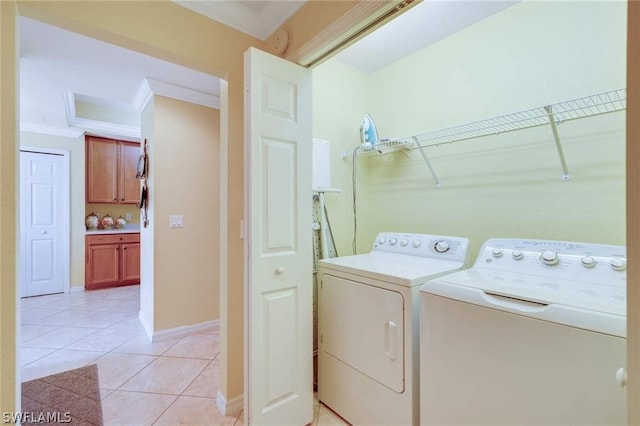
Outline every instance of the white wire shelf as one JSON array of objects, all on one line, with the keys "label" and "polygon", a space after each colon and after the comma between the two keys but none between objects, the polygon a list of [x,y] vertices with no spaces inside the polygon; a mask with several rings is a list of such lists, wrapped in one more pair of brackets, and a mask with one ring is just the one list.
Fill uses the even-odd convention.
[{"label": "white wire shelf", "polygon": [[414,140],[396,139],[382,139],[376,143],[375,147],[371,146],[362,146],[361,151],[363,153],[376,153],[383,154],[397,151],[399,150],[410,149],[414,147]]},{"label": "white wire shelf", "polygon": [[619,89],[585,97],[492,118],[439,130],[429,132],[406,138],[399,138],[392,141],[397,144],[417,142],[425,146],[433,146],[519,130],[551,124],[550,111],[556,124],[572,120],[624,110],[626,106],[626,89]]},{"label": "white wire shelf", "polygon": [[365,148],[362,152],[372,152],[377,151],[381,153],[396,151],[400,149],[419,149],[424,160],[431,172],[437,187],[441,186],[429,163],[423,148],[451,143],[547,125],[551,127],[563,169],[563,180],[569,180],[569,174],[557,129],[557,125],[568,121],[620,111],[626,109],[626,89],[622,88],[589,96],[539,107],[527,110],[456,126],[424,133],[413,136],[379,141],[375,148]]}]

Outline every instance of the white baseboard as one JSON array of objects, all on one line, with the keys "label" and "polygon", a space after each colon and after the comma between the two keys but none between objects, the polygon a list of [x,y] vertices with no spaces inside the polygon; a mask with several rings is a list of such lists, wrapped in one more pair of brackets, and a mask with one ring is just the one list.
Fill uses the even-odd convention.
[{"label": "white baseboard", "polygon": [[219,326],[219,320],[218,319],[187,326],[180,326],[168,329],[161,330],[156,332],[153,332],[152,337],[153,342],[171,339],[175,338],[184,337],[192,333],[202,331],[215,326]]},{"label": "white baseboard", "polygon": [[153,333],[151,325],[147,323],[143,314],[140,310],[138,316],[140,322],[142,325],[149,339],[149,341],[153,341]]},{"label": "white baseboard", "polygon": [[218,390],[216,397],[216,404],[219,412],[224,416],[232,416],[237,414],[244,409],[244,401],[243,394],[230,400],[227,400],[222,393]]},{"label": "white baseboard", "polygon": [[85,290],[84,286],[71,286],[69,289],[69,293],[71,293],[84,292]]}]

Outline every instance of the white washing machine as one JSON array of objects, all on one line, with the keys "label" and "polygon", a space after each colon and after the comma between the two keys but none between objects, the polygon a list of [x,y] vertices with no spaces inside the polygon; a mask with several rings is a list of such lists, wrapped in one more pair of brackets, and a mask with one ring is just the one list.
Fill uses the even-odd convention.
[{"label": "white washing machine", "polygon": [[421,289],[420,324],[420,351],[421,424],[548,425],[626,424],[625,364],[626,360],[626,247],[557,241],[505,239],[492,239],[485,242],[473,267],[426,283]]},{"label": "white washing machine", "polygon": [[318,399],[353,425],[415,425],[419,423],[419,385],[418,328],[419,288],[426,280],[463,269],[467,260],[468,239],[464,238],[418,234],[379,233],[370,253],[322,260],[319,264],[320,287],[318,291],[319,329]]}]

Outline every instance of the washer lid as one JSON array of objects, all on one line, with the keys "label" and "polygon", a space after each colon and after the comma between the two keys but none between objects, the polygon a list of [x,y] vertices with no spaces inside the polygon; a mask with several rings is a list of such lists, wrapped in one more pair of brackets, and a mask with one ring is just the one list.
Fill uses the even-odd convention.
[{"label": "washer lid", "polygon": [[427,258],[423,257],[384,252],[373,251],[365,254],[324,259],[319,261],[319,267],[327,271],[333,271],[352,274],[404,286],[411,287],[422,284],[427,280],[460,270],[464,267],[464,263],[459,261],[441,260]]},{"label": "washer lid", "polygon": [[442,278],[439,282],[454,284],[462,286],[477,288],[488,294],[494,294],[547,305],[556,304],[622,316],[626,316],[626,287],[615,283],[601,282],[589,282],[577,280],[563,279],[527,273],[520,273],[504,271],[481,267],[475,267]]}]

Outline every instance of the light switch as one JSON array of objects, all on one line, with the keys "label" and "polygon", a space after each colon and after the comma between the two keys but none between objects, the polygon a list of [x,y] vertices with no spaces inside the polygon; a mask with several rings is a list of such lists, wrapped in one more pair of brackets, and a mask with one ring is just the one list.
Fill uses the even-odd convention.
[{"label": "light switch", "polygon": [[169,218],[169,227],[172,228],[182,228],[184,227],[183,220],[183,215],[170,215]]}]

